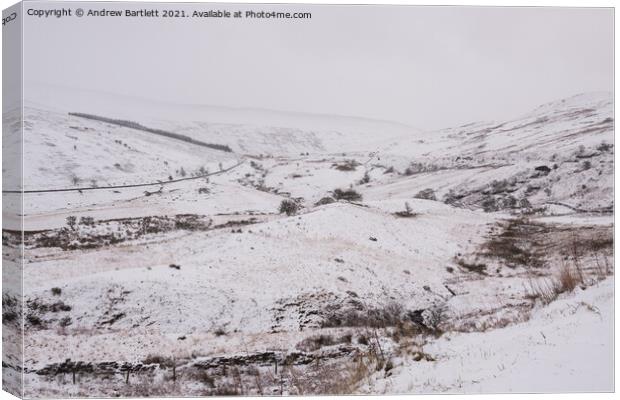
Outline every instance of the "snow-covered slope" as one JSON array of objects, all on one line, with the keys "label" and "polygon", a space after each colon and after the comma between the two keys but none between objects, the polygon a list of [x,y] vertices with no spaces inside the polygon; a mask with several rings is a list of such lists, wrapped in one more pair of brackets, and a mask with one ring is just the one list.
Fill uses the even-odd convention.
[{"label": "snow-covered slope", "polygon": [[536,309],[529,322],[490,332],[460,333],[447,335],[423,348],[437,360],[430,362],[407,359],[398,360],[389,378],[378,375],[371,385],[365,385],[359,390],[363,393],[388,393],[392,394],[423,393],[524,393],[595,392],[612,390],[614,381],[613,310],[614,288],[612,279],[592,288],[561,299],[547,307]]},{"label": "snow-covered slope", "polygon": [[78,112],[137,122],[153,128],[166,130],[190,136],[197,140],[228,145],[236,152],[246,154],[298,154],[302,152],[337,152],[345,148],[349,150],[373,151],[386,142],[419,132],[414,128],[399,123],[355,117],[288,112],[258,109],[212,106],[171,104],[112,94],[33,83],[28,83],[25,89],[25,103],[35,107],[63,112]]},{"label": "snow-covered slope", "polygon": [[[73,188],[77,190],[24,194],[24,221],[27,382],[33,393],[87,395],[118,394],[157,395],[350,393],[355,392],[437,392],[581,389],[609,390],[609,276],[613,274],[613,104],[610,94],[583,95],[548,104],[509,122],[472,124],[435,132],[420,132],[395,124],[359,119],[213,107],[173,106],[115,96],[71,91],[38,94],[33,90],[26,106],[26,189]],[[212,144],[229,145],[233,151],[219,150],[144,129],[76,116],[71,111],[126,120]],[[68,358],[94,369],[81,372],[79,386],[52,379]],[[512,378],[530,379],[528,365],[544,361],[552,374],[527,386],[510,383]],[[583,278],[572,287],[559,287],[557,281],[568,265]],[[109,362],[125,363],[104,380],[92,370],[110,367]],[[588,344],[594,362],[575,363],[569,355],[582,353]],[[19,249],[21,234],[4,230],[4,243]],[[582,365],[601,370],[593,384],[581,372]],[[229,366],[234,364],[240,388],[230,390]],[[471,361],[476,365],[463,375],[453,373]],[[572,366],[574,374],[554,368],[557,362]],[[591,335],[593,327],[601,330],[585,342],[573,334]],[[291,362],[275,372],[272,363]],[[167,362],[179,367],[173,379]],[[117,187],[148,182],[151,186]]]},{"label": "snow-covered slope", "polygon": [[[89,305],[105,302],[105,292],[95,289],[103,282],[130,292],[117,308],[127,316],[115,326],[124,327],[139,326],[160,332],[190,333],[222,326],[228,330],[253,333],[275,329],[299,329],[295,308],[284,321],[274,320],[272,313],[279,303],[295,302],[314,293],[331,294],[332,300],[346,302],[350,297],[366,304],[383,305],[394,301],[420,308],[432,303],[437,297],[447,293],[441,283],[451,274],[435,266],[447,264],[456,253],[470,251],[473,243],[461,243],[461,235],[479,237],[491,219],[473,218],[471,212],[419,199],[412,205],[421,211],[420,217],[403,220],[375,207],[368,208],[347,204],[333,204],[320,207],[310,213],[248,226],[233,234],[227,229],[216,230],[210,233],[185,235],[166,241],[166,246],[157,246],[151,241],[141,244],[133,243],[125,248],[128,253],[115,248],[86,253],[60,263],[53,259],[39,262],[36,271],[30,269],[26,277],[30,292],[41,298],[49,297],[49,285],[62,287],[68,301],[84,308],[83,324],[93,325],[101,315],[88,313]],[[157,290],[148,295],[138,289],[146,283]],[[169,268],[169,264],[180,264],[181,271]],[[307,308],[318,307],[308,301]],[[173,300],[179,296],[185,296],[183,300]],[[414,243],[409,242],[412,237],[418,238]],[[206,309],[200,304],[211,304]]]},{"label": "snow-covered slope", "polygon": [[34,190],[124,185],[163,181],[198,175],[208,171],[217,171],[221,162],[225,167],[236,163],[238,159],[236,155],[149,133],[112,124],[72,116],[65,112],[58,112],[26,106],[24,110],[25,125],[24,130],[24,190]]},{"label": "snow-covered slope", "polygon": [[373,198],[381,198],[394,192],[412,195],[426,188],[434,189],[439,199],[446,199],[446,194],[462,205],[483,208],[485,201],[494,209],[493,203],[508,200],[509,204],[525,199],[536,208],[559,202],[584,210],[609,210],[613,203],[613,149],[614,137],[613,98],[610,92],[579,95],[540,106],[530,113],[510,121],[489,123],[476,123],[425,134],[419,138],[404,141],[383,151],[380,163],[401,171],[411,168],[408,176],[386,181],[383,185],[370,185],[365,194]]},{"label": "snow-covered slope", "polygon": [[582,94],[548,103],[537,107],[528,113],[508,121],[476,122],[427,133],[420,137],[413,137],[386,148],[385,153],[395,154],[423,156],[440,160],[458,157],[462,159],[472,158],[490,161],[495,159],[519,161],[527,159],[547,160],[555,154],[560,155],[575,151],[579,145],[593,147],[606,140],[610,143],[610,134],[613,130],[613,94],[609,92],[595,92]]}]

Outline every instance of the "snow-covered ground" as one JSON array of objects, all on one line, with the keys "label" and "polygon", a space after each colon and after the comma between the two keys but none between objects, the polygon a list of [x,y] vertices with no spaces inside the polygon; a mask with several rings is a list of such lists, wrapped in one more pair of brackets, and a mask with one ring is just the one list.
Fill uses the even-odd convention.
[{"label": "snow-covered ground", "polygon": [[[17,293],[5,290],[3,299],[5,332],[19,331],[19,318],[25,318],[24,366],[27,397],[62,396],[351,393],[409,393],[613,390],[613,250],[613,101],[610,93],[585,94],[547,104],[511,121],[471,124],[430,133],[383,121],[258,110],[168,105],[87,92],[55,91],[53,104],[41,88],[26,99],[24,209],[4,212],[5,260],[16,259],[22,212],[25,232],[24,309],[20,310]],[[131,122],[229,148],[232,152],[113,123],[68,114],[78,112]],[[20,365],[18,349],[4,354],[5,370]],[[5,203],[19,205],[19,194],[3,193]]]},{"label": "snow-covered ground", "polygon": [[564,297],[547,306],[534,309],[529,321],[489,332],[449,333],[423,347],[424,351],[432,355],[435,361],[415,361],[409,355],[398,359],[390,376],[373,376],[360,390],[366,393],[489,393],[528,393],[597,392],[614,390],[614,332],[613,323],[614,285],[611,279]]}]

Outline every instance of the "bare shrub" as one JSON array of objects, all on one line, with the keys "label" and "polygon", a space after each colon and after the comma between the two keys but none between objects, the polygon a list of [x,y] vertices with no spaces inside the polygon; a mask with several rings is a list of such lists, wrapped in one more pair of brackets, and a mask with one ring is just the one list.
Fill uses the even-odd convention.
[{"label": "bare shrub", "polygon": [[436,195],[434,190],[430,188],[429,188],[419,191],[415,196],[414,194],[414,198],[421,199],[437,201]]},{"label": "bare shrub", "polygon": [[360,165],[357,161],[353,160],[345,160],[345,161],[341,163],[337,163],[333,164],[334,168],[340,171],[353,171]]},{"label": "bare shrub", "polygon": [[544,304],[548,304],[555,300],[558,296],[555,286],[552,280],[547,278],[535,279],[530,278],[528,281],[529,286],[528,290],[526,294],[526,298],[533,300],[540,300]]},{"label": "bare shrub", "polygon": [[73,230],[75,230],[75,227],[77,222],[77,218],[74,216],[70,216],[66,217],[66,222],[69,227]]},{"label": "bare shrub", "polygon": [[299,208],[299,205],[295,201],[288,199],[283,199],[281,203],[279,209],[279,213],[284,213],[288,216],[294,215],[298,212]]},{"label": "bare shrub", "polygon": [[571,268],[569,264],[564,263],[558,272],[553,276],[536,280],[530,278],[529,283],[529,290],[526,296],[527,297],[533,300],[539,300],[544,304],[548,304],[557,299],[560,294],[567,292],[571,292],[578,286],[582,285],[584,282],[582,273],[578,267]]},{"label": "bare shrub", "polygon": [[447,311],[448,309],[445,303],[440,303],[434,305],[426,310],[425,322],[427,327],[437,334],[441,333],[443,331],[442,328],[447,321]]},{"label": "bare shrub", "polygon": [[214,333],[214,335],[218,337],[223,336],[227,334],[223,327],[219,327],[215,329],[213,333]]},{"label": "bare shrub", "polygon": [[71,311],[72,307],[70,305],[66,304],[62,301],[58,301],[53,303],[46,303],[43,301],[36,298],[35,299],[29,300],[26,303],[29,310],[41,313],[46,313],[50,312],[55,313],[63,311]]},{"label": "bare shrub", "polygon": [[81,217],[79,222],[81,225],[90,226],[94,226],[95,224],[94,218],[92,217]]},{"label": "bare shrub", "polygon": [[335,189],[333,193],[335,195],[333,196],[336,200],[357,201],[361,201],[362,199],[362,195],[352,189],[348,189],[344,190],[340,189]]},{"label": "bare shrub", "polygon": [[417,215],[416,213],[413,213],[412,209],[409,203],[407,202],[405,202],[405,210],[396,212],[393,214],[399,217],[408,218],[413,217]]},{"label": "bare shrub", "polygon": [[584,278],[582,273],[580,269],[576,264],[574,268],[571,268],[568,264],[564,264],[557,275],[556,278],[555,288],[557,293],[571,292],[578,286],[584,283]]},{"label": "bare shrub", "polygon": [[430,172],[434,172],[443,168],[439,166],[434,164],[426,164],[419,162],[411,162],[402,175],[409,176],[414,175],[419,173]]},{"label": "bare shrub", "polygon": [[36,327],[42,327],[45,325],[43,320],[38,316],[34,314],[29,314],[26,316],[26,320],[31,326]]}]

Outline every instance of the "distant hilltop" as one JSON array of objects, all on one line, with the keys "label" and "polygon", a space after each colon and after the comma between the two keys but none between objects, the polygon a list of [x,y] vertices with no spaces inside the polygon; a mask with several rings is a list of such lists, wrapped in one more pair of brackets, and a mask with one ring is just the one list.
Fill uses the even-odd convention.
[{"label": "distant hilltop", "polygon": [[217,150],[228,152],[232,152],[232,149],[226,145],[215,144],[203,142],[192,138],[188,136],[175,133],[159,129],[153,129],[132,121],[103,117],[95,115],[83,113],[74,113],[70,112],[69,115],[72,116],[94,120],[117,125],[128,128],[134,129],[151,133],[179,140],[185,141],[190,143],[207,147]]}]

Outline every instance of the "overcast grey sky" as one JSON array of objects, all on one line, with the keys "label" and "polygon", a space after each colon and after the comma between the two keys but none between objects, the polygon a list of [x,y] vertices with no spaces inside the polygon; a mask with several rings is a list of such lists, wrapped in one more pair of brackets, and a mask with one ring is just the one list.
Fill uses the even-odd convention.
[{"label": "overcast grey sky", "polygon": [[[49,18],[25,17],[25,79],[79,88],[99,90],[172,102],[272,109],[359,116],[397,121],[427,129],[445,127],[477,120],[500,119],[519,115],[540,103],[586,91],[613,90],[613,13],[611,9],[441,7],[396,6],[282,6],[197,4],[166,6],[159,4],[157,8],[200,9],[312,11],[312,20],[258,20],[95,18]],[[120,9],[128,7],[117,3],[83,3],[84,9]],[[47,3],[26,3],[27,8],[52,8]],[[134,8],[146,8],[146,4],[135,3]]]}]

